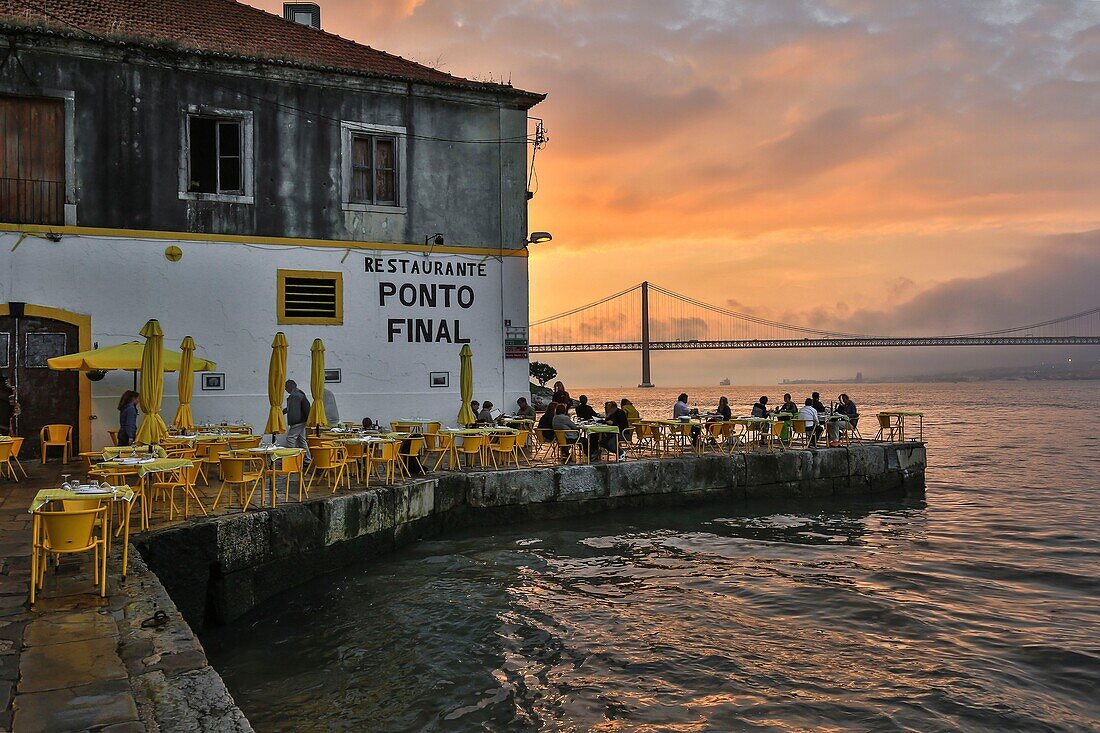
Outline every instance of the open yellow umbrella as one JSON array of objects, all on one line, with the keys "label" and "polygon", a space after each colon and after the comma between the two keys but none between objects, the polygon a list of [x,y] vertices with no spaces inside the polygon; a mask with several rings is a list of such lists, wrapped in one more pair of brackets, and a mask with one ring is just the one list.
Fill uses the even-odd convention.
[{"label": "open yellow umbrella", "polygon": [[311,349],[311,392],[313,400],[307,420],[307,427],[327,426],[327,418],[324,407],[323,398],[325,372],[324,363],[324,346],[320,338],[314,340]]},{"label": "open yellow umbrella", "polygon": [[287,429],[286,419],[281,409],[282,395],[284,391],[286,376],[286,365],[288,345],[284,332],[277,332],[272,343],[272,352],[269,364],[269,376],[268,391],[270,410],[264,433],[276,434],[285,433]]},{"label": "open yellow umbrella", "polygon": [[190,429],[194,427],[194,422],[190,404],[193,388],[193,370],[192,366],[195,343],[191,335],[186,335],[183,340],[181,346],[182,357],[180,363],[178,378],[178,397],[179,405],[173,421],[174,428],[182,429]]},{"label": "open yellow umbrella", "polygon": [[[142,367],[145,346],[140,342],[135,341],[51,358],[47,362],[50,369],[57,370],[86,371],[99,371],[120,370],[139,371]],[[180,352],[163,348],[161,369],[166,372],[178,372],[184,355]],[[200,357],[192,356],[191,368],[193,372],[213,371],[217,368],[215,362]]]},{"label": "open yellow umbrella", "polygon": [[163,391],[164,372],[162,367],[163,355],[163,332],[158,321],[152,318],[139,332],[146,340],[140,367],[141,371],[140,408],[145,413],[134,442],[148,444],[159,444],[167,434],[167,428],[159,413],[161,406]]},{"label": "open yellow umbrella", "polygon": [[473,398],[473,375],[472,352],[469,344],[464,344],[460,352],[460,382],[461,406],[457,417],[459,425],[467,425],[475,423],[477,419],[470,404]]}]

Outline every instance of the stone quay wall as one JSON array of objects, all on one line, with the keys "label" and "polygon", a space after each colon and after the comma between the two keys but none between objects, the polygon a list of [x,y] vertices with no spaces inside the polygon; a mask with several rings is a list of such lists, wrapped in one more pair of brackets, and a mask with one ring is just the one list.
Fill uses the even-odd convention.
[{"label": "stone quay wall", "polygon": [[514,470],[442,474],[389,487],[370,488],[350,493],[322,494],[320,498],[259,511],[213,517],[152,531],[136,537],[134,543],[194,631],[233,621],[271,597],[337,567],[381,556],[412,542],[462,528],[574,516],[623,507],[672,506],[719,500],[806,499],[923,493],[926,451],[922,443],[861,443],[849,447],[603,463]]}]

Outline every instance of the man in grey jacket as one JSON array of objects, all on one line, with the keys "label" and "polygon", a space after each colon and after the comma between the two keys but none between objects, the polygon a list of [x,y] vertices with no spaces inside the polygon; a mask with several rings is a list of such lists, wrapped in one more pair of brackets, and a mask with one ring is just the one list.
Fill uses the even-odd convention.
[{"label": "man in grey jacket", "polygon": [[306,424],[310,409],[310,404],[305,394],[299,390],[295,381],[289,379],[284,386],[288,395],[286,408],[282,411],[286,414],[287,426],[286,441],[287,447],[299,447],[305,449],[306,459],[310,460],[306,435]]}]

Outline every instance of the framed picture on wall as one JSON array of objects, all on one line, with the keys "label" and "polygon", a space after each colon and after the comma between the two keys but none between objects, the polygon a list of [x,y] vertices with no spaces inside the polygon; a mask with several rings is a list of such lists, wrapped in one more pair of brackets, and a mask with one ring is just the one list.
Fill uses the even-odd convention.
[{"label": "framed picture on wall", "polygon": [[201,388],[204,391],[224,391],[225,387],[225,377],[224,373],[219,373],[208,372],[202,373]]},{"label": "framed picture on wall", "polygon": [[449,388],[449,372],[430,372],[430,388]]},{"label": "framed picture on wall", "polygon": [[325,369],[324,376],[324,381],[327,383],[340,383],[342,380],[342,371],[338,368],[333,369]]}]

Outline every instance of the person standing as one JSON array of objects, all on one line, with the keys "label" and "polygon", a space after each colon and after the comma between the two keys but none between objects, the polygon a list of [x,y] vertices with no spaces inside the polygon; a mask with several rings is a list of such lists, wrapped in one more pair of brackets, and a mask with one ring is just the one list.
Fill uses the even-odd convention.
[{"label": "person standing", "polygon": [[284,391],[288,394],[285,411],[287,424],[286,441],[286,446],[305,449],[306,460],[311,460],[306,439],[306,426],[311,406],[307,397],[298,387],[295,381],[287,380]]},{"label": "person standing", "polygon": [[128,446],[132,444],[135,438],[137,429],[137,418],[139,398],[139,393],[132,390],[126,390],[123,394],[118,405],[119,417],[118,446]]},{"label": "person standing", "polygon": [[552,401],[565,406],[567,411],[573,408],[574,402],[561,381],[557,381],[554,386],[554,393],[552,399]]},{"label": "person standing", "polygon": [[323,403],[325,410],[326,417],[328,425],[333,426],[339,425],[340,421],[340,416],[335,396],[327,387],[323,391]]}]

